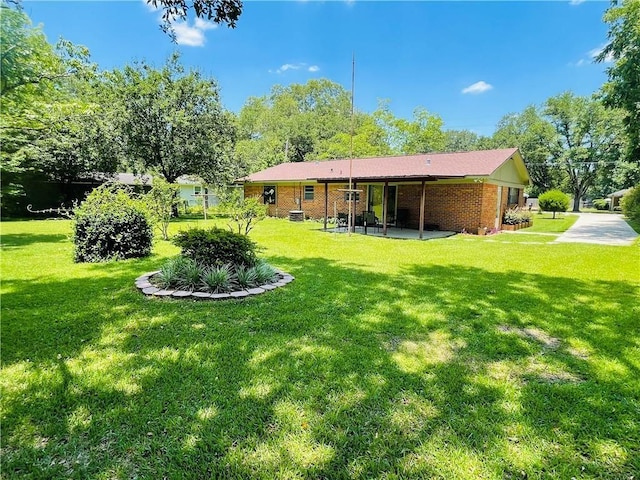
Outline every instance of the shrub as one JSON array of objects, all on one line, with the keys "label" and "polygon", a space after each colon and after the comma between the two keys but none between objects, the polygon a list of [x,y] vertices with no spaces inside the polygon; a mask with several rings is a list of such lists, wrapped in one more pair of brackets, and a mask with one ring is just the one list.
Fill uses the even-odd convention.
[{"label": "shrub", "polygon": [[140,201],[134,198],[132,192],[121,185],[115,184],[105,184],[93,190],[82,204],[74,212],[73,236],[74,242],[74,261],[79,262],[96,262],[148,256],[151,252],[152,240],[152,229],[143,205]]},{"label": "shrub", "polygon": [[504,214],[502,223],[509,225],[516,225],[529,222],[532,217],[531,212],[526,210],[522,210],[516,207],[507,210]]},{"label": "shrub", "polygon": [[550,190],[539,196],[539,206],[542,211],[553,212],[553,218],[555,218],[556,212],[563,212],[567,210],[569,206],[569,199],[566,194],[558,190]]},{"label": "shrub", "polygon": [[640,222],[640,185],[637,185],[624,195],[621,200],[621,204],[622,212],[631,220],[636,222]]},{"label": "shrub", "polygon": [[196,228],[178,233],[174,239],[174,243],[182,249],[182,255],[193,260],[203,267],[220,266],[225,264],[240,265],[250,267],[255,265],[257,245],[246,236],[214,227],[208,230]]},{"label": "shrub", "polygon": [[596,199],[592,202],[594,207],[598,210],[608,210],[609,208],[609,200],[607,199]]}]

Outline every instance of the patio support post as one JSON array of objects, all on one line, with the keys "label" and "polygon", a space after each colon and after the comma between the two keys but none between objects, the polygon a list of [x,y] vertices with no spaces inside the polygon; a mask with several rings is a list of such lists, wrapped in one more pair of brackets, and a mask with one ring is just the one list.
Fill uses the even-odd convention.
[{"label": "patio support post", "polygon": [[[356,200],[358,193],[356,192],[350,192],[350,198],[353,205],[352,210],[352,217],[351,226],[352,232],[355,232],[355,220],[357,216],[356,211],[357,204]],[[353,185],[353,190],[357,190],[357,184],[354,180]]]},{"label": "patio support post", "polygon": [[425,179],[422,182],[421,197],[420,210],[419,239],[423,239],[424,222],[425,208],[426,186]]},{"label": "patio support post", "polygon": [[325,182],[324,185],[324,229],[326,232],[327,228],[328,206],[328,182]]},{"label": "patio support post", "polygon": [[383,188],[383,206],[382,210],[383,234],[385,237],[387,234],[387,218],[388,214],[387,210],[388,192],[388,181],[386,181]]}]

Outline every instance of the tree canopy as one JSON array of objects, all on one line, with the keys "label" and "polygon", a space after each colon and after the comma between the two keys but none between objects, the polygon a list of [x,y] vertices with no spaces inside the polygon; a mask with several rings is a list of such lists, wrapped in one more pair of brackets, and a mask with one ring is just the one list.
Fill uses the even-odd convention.
[{"label": "tree canopy", "polygon": [[624,121],[629,140],[627,152],[629,184],[640,181],[640,0],[613,0],[612,5],[605,14],[604,21],[608,23],[610,28],[608,34],[609,42],[597,57],[598,62],[612,61],[612,65],[606,69],[609,78],[602,88],[603,98],[607,105],[624,109],[626,113]]},{"label": "tree canopy", "polygon": [[176,20],[181,21],[187,20],[190,9],[195,13],[196,17],[208,20],[218,24],[226,24],[231,28],[235,28],[237,21],[242,13],[243,5],[242,0],[194,0],[190,1],[182,0],[146,0],[147,3],[163,10],[162,17],[163,22],[160,28],[175,41],[175,33],[173,25]]},{"label": "tree canopy", "polygon": [[179,61],[179,55],[173,54],[161,69],[156,69],[142,61],[107,74],[105,86],[112,94],[118,110],[117,125],[123,143],[124,155],[129,166],[136,170],[157,172],[172,184],[181,175],[197,175],[210,185],[220,185],[232,180],[237,174],[233,160],[233,150],[235,131],[232,115],[221,106],[216,81],[204,78],[196,71],[185,72]]}]

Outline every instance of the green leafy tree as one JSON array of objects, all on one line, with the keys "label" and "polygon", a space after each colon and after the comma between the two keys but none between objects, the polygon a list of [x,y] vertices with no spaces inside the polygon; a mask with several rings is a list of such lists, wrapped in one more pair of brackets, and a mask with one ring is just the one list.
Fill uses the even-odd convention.
[{"label": "green leafy tree", "polygon": [[157,176],[153,180],[152,189],[145,195],[144,199],[150,214],[151,218],[159,228],[163,239],[169,240],[168,229],[170,221],[179,202],[179,186],[168,182],[161,177]]},{"label": "green leafy tree", "polygon": [[358,158],[383,156],[391,154],[391,150],[385,139],[385,130],[377,124],[374,118],[370,115],[362,113],[355,114],[354,125],[354,133],[340,132],[329,139],[320,143],[317,148],[316,157],[323,159],[347,158],[351,155]]},{"label": "green leafy tree", "polygon": [[208,20],[218,24],[225,24],[234,29],[238,19],[242,13],[243,3],[239,0],[193,0],[189,2],[185,0],[146,0],[148,4],[152,5],[163,10],[162,17],[163,22],[160,28],[175,41],[175,31],[172,24],[176,21],[186,21],[190,10],[194,11],[196,17]]},{"label": "green leafy tree", "polygon": [[447,130],[443,132],[445,137],[445,144],[443,150],[445,152],[461,152],[477,150],[479,142],[479,135],[469,130]]},{"label": "green leafy tree", "polygon": [[602,103],[596,100],[584,97],[578,97],[569,92],[547,99],[544,112],[557,133],[551,147],[551,158],[567,175],[568,190],[574,195],[573,211],[579,211],[580,200],[596,180],[599,170],[612,170],[620,157],[624,143],[621,133],[621,115],[619,111],[606,109]]},{"label": "green leafy tree", "polygon": [[531,194],[536,196],[540,193],[553,188],[558,188],[562,183],[565,172],[551,163],[552,155],[551,147],[554,141],[556,134],[554,127],[534,105],[526,107],[523,112],[505,115],[499,122],[492,138],[492,148],[507,148],[518,147],[522,154],[533,184]]},{"label": "green leafy tree", "polygon": [[238,163],[247,174],[280,163],[312,160],[321,156],[326,146],[335,143],[344,143],[339,134],[350,134],[350,114],[351,110],[350,95],[342,86],[325,79],[311,80],[305,84],[294,84],[287,86],[275,85],[268,96],[249,98],[238,115],[238,141],[236,149]]},{"label": "green leafy tree", "polygon": [[186,73],[180,64],[178,54],[173,54],[161,69],[156,69],[143,62],[107,74],[107,85],[121,102],[117,107],[120,114],[118,127],[124,146],[124,153],[134,170],[157,171],[168,183],[174,183],[181,175],[197,175],[210,185],[222,185],[236,177],[238,173],[233,157],[235,134],[233,116],[221,106],[217,85],[213,80],[203,78],[197,71]]},{"label": "green leafy tree", "polygon": [[[96,110],[93,105],[78,93],[86,82],[93,77],[95,66],[89,63],[87,49],[61,40],[56,47],[50,45],[40,27],[33,27],[28,16],[18,8],[11,8],[6,1],[0,5],[1,43],[0,108],[1,182],[3,211],[8,202],[24,194],[23,183],[28,177],[39,176],[50,179],[69,178],[77,174],[79,170],[90,170],[95,171],[104,166],[103,157],[87,157],[89,128],[89,113]],[[85,150],[81,153],[74,153],[79,144]],[[82,163],[87,168],[78,168]]]},{"label": "green leafy tree", "polygon": [[605,103],[609,106],[621,108],[626,112],[624,123],[629,141],[626,153],[628,165],[623,167],[626,187],[640,181],[640,2],[636,0],[613,0],[611,6],[605,14],[604,19],[609,25],[609,30],[608,34],[609,42],[597,57],[598,62],[612,61],[612,65],[607,68],[608,80],[602,87],[602,91]]},{"label": "green leafy tree", "polygon": [[556,212],[565,212],[569,206],[569,199],[566,194],[559,190],[550,190],[540,195],[538,199],[539,201],[539,206],[542,211],[553,212],[553,218],[555,219]]},{"label": "green leafy tree", "polygon": [[442,130],[443,122],[439,116],[429,113],[426,109],[419,107],[415,109],[412,121],[395,117],[390,110],[388,101],[383,101],[373,115],[377,122],[386,132],[386,142],[394,154],[415,154],[445,150],[446,138]]},{"label": "green leafy tree", "polygon": [[231,222],[228,226],[231,231],[237,230],[238,234],[248,235],[255,225],[257,223],[266,218],[267,212],[267,207],[260,196],[252,197],[244,197],[239,188],[234,188],[219,192],[221,200],[221,211],[230,217]]}]

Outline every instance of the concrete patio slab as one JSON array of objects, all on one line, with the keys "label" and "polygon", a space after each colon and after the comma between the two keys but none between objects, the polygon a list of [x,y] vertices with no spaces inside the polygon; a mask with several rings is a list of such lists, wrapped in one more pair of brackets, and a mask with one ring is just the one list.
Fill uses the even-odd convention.
[{"label": "concrete patio slab", "polygon": [[[386,238],[419,240],[419,231],[411,229],[405,228],[388,227],[386,237],[383,233],[383,228],[368,227],[366,235],[370,236]],[[423,231],[423,236],[422,240],[445,238],[456,234],[456,232],[448,231]],[[346,234],[348,230],[344,227],[339,228],[328,228],[325,232],[337,234]],[[356,227],[354,234],[365,235],[364,227]]]}]

